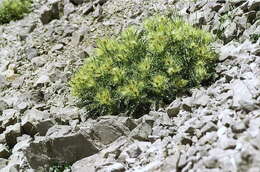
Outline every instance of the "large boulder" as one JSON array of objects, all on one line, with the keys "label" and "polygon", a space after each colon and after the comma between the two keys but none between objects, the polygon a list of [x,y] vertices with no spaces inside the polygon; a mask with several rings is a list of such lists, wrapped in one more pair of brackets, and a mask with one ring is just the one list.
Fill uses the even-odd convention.
[{"label": "large boulder", "polygon": [[68,163],[72,163],[85,157],[87,157],[97,153],[99,151],[92,142],[88,139],[86,135],[81,133],[82,132],[77,132],[73,133],[72,131],[68,132],[68,127],[63,127],[51,128],[48,137],[38,137],[35,141],[31,142],[25,151],[25,155],[31,167],[34,169],[44,168],[45,169],[55,163],[61,163],[59,164]]}]

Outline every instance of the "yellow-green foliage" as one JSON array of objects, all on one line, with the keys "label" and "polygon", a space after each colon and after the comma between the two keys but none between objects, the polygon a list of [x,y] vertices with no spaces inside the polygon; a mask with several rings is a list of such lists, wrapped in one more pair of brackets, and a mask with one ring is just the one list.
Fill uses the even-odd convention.
[{"label": "yellow-green foliage", "polygon": [[127,29],[116,39],[109,38],[103,39],[98,42],[95,56],[86,59],[85,63],[75,75],[72,79],[70,84],[74,95],[77,96],[89,111],[91,115],[99,116],[100,115],[126,113],[129,115],[139,116],[148,111],[151,105],[163,103],[170,103],[174,98],[176,93],[198,85],[204,80],[208,79],[212,76],[216,55],[209,45],[213,40],[211,35],[202,30],[193,27],[180,20],[175,20],[165,17],[160,16],[151,18],[145,21],[142,28],[131,27]]},{"label": "yellow-green foliage", "polygon": [[0,24],[8,23],[13,20],[17,20],[22,18],[26,13],[30,12],[31,2],[30,0],[3,0],[0,4]]}]

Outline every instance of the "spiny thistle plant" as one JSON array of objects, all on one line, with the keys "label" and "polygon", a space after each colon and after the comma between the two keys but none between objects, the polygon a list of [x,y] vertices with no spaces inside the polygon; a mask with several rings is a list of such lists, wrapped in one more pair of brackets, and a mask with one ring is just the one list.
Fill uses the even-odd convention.
[{"label": "spiny thistle plant", "polygon": [[131,27],[123,31],[119,37],[115,39],[111,38],[102,39],[98,41],[95,55],[86,59],[84,64],[74,76],[70,83],[73,95],[79,98],[82,103],[93,117],[104,115],[116,115],[122,113],[136,117],[142,115],[150,110],[151,105],[161,105],[170,103],[176,97],[176,93],[184,91],[192,87],[197,86],[204,81],[210,79],[213,75],[216,56],[210,45],[213,40],[212,36],[208,33],[202,30],[195,28],[179,19],[173,19],[161,16],[157,16],[145,20],[141,28]]},{"label": "spiny thistle plant", "polygon": [[8,23],[13,20],[17,20],[22,18],[25,14],[30,12],[31,4],[32,3],[31,0],[2,0],[4,1],[0,2],[0,24],[3,24]]}]

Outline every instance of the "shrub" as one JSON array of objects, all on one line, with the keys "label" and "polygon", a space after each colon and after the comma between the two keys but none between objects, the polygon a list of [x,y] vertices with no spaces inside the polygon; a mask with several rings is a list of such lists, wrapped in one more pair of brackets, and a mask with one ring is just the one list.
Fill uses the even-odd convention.
[{"label": "shrub", "polygon": [[254,43],[255,43],[259,40],[260,36],[260,34],[254,34],[250,35],[250,40]]},{"label": "shrub", "polygon": [[3,0],[0,4],[0,24],[3,24],[8,23],[13,20],[17,20],[22,18],[26,13],[30,12],[31,2],[30,0]]},{"label": "shrub", "polygon": [[175,97],[177,92],[182,92],[191,87],[198,86],[202,81],[210,79],[213,73],[216,56],[210,45],[213,40],[212,36],[204,31],[193,27],[179,19],[171,19],[166,17],[158,16],[145,20],[142,28],[131,27],[122,32],[120,36],[116,39],[108,38],[97,41],[97,47],[95,56],[86,59],[84,64],[72,79],[70,83],[73,95],[77,96],[92,116],[96,116],[109,114],[115,115],[120,113],[124,113],[137,117],[149,111],[151,105],[160,105],[170,103]]}]

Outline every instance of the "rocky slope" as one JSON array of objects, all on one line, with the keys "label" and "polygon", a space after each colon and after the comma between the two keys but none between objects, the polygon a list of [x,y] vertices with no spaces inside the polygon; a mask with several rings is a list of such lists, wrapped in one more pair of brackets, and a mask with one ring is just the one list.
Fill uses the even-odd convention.
[{"label": "rocky slope", "polygon": [[[220,0],[212,1],[202,0],[192,1],[170,0],[50,0],[36,0],[34,4],[33,11],[23,19],[9,24],[0,26],[0,159],[0,172],[17,171],[25,172],[30,171],[52,171],[60,165],[72,166],[64,171],[81,172],[133,172],[226,171],[245,171],[256,172],[260,171],[260,44],[259,36],[260,32],[260,0]],[[92,54],[95,42],[99,37],[117,35],[125,27],[132,24],[139,24],[142,19],[158,13],[169,15],[181,16],[187,21],[197,26],[212,32],[220,38],[214,45],[220,55],[217,69],[217,80],[209,86],[193,89],[190,95],[179,97],[167,108],[153,111],[139,119],[109,116],[91,119],[84,110],[77,107],[76,102],[70,95],[68,84],[69,79],[82,63],[84,58]]]}]

